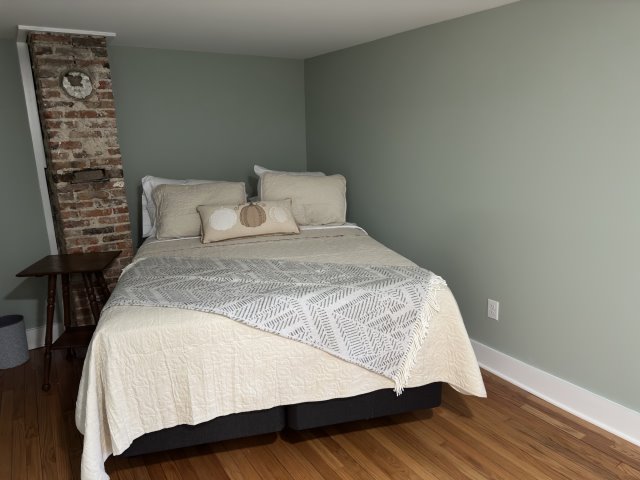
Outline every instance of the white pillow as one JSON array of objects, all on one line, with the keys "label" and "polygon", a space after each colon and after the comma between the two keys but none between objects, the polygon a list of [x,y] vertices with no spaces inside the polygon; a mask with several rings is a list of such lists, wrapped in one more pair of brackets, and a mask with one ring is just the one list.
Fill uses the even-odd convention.
[{"label": "white pillow", "polygon": [[153,199],[153,191],[157,186],[165,184],[182,185],[191,185],[209,183],[216,183],[216,181],[206,180],[182,179],[169,179],[160,177],[148,176],[144,176],[141,181],[143,191],[141,196],[142,212],[142,233],[143,237],[155,236],[156,230],[155,223],[156,209],[156,205]]},{"label": "white pillow", "polygon": [[259,165],[254,165],[254,173],[259,177],[258,182],[258,193],[257,198],[258,200],[262,198],[262,177],[267,173],[288,175],[303,176],[325,176],[325,173],[321,172],[292,172],[272,170],[266,168]]}]

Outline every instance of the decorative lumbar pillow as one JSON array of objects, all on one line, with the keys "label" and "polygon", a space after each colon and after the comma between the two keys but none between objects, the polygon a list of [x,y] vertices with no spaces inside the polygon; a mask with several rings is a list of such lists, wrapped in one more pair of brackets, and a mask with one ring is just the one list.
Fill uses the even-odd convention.
[{"label": "decorative lumbar pillow", "polygon": [[238,205],[204,205],[196,208],[200,215],[202,227],[202,243],[209,243],[234,238],[272,234],[290,234],[299,233],[298,227],[293,217],[290,199],[276,201],[265,201],[245,203]]},{"label": "decorative lumbar pillow", "polygon": [[295,220],[300,225],[321,225],[346,223],[346,180],[342,175],[320,176],[300,176],[266,173],[262,176],[262,200],[267,201],[290,198],[292,202],[292,209]]},{"label": "decorative lumbar pillow", "polygon": [[192,185],[160,185],[153,190],[153,199],[157,208],[156,215],[156,238],[163,239],[196,236],[200,235],[201,222],[197,209],[199,205],[215,204],[222,205],[231,204],[236,205],[246,202],[245,185],[241,182],[217,182]]},{"label": "decorative lumbar pillow", "polygon": [[288,175],[303,176],[325,176],[325,173],[321,172],[310,172],[306,171],[298,172],[292,172],[272,170],[266,168],[259,165],[254,165],[254,172],[258,177],[258,199],[262,198],[261,197],[262,185],[262,178],[264,174],[268,173]]},{"label": "decorative lumbar pillow", "polygon": [[142,237],[155,236],[155,228],[156,206],[153,200],[153,190],[157,187],[164,184],[181,185],[193,185],[205,183],[217,183],[213,180],[179,179],[171,179],[147,175],[141,179],[142,193],[141,197],[142,215]]}]

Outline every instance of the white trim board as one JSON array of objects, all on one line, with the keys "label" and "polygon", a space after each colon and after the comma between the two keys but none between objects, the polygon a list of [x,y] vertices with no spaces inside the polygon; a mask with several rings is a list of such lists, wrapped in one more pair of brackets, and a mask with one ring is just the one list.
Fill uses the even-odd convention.
[{"label": "white trim board", "polygon": [[22,80],[32,144],[36,166],[36,170],[47,235],[49,246],[50,254],[55,255],[58,251],[51,207],[48,192],[46,176],[46,160],[35,91],[32,74],[29,50],[27,44],[23,42],[17,42],[17,49],[20,69]]},{"label": "white trim board", "polygon": [[32,26],[18,25],[17,30],[17,42],[26,42],[27,35],[32,32],[37,33],[56,33],[76,35],[99,36],[107,38],[107,40],[116,36],[116,34],[112,32],[107,32],[83,30],[51,27]]},{"label": "white trim board", "polygon": [[605,398],[523,362],[491,348],[473,339],[471,342],[481,367],[513,384],[562,409],[636,445],[640,446],[640,413]]},{"label": "white trim board", "polygon": [[[45,334],[46,329],[44,325],[41,326],[27,329],[26,332],[28,348],[30,350],[42,347],[44,346]],[[57,340],[63,331],[61,323],[54,321],[52,331],[52,341]]]}]

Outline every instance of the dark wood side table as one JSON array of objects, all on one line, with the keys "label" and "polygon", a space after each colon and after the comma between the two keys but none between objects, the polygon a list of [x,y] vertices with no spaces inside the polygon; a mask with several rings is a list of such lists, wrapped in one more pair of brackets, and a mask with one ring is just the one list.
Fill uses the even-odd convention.
[{"label": "dark wood side table", "polygon": [[[102,307],[110,295],[109,289],[102,271],[122,252],[118,251],[106,252],[51,255],[45,257],[30,266],[16,275],[18,277],[48,277],[47,316],[46,320],[44,377],[42,389],[48,391],[50,387],[49,381],[51,362],[51,350],[56,349],[69,349],[88,345],[96,325],[72,326],[70,319],[70,274],[81,274],[83,279],[85,293],[88,298],[93,318],[97,324]],[[62,285],[64,333],[52,344],[52,332],[55,306],[57,275],[61,275]],[[94,288],[93,275],[99,288]]]}]

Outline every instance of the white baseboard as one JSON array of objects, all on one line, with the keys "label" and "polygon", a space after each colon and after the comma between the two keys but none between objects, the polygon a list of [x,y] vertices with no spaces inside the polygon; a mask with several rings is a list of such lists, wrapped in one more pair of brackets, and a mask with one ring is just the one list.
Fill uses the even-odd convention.
[{"label": "white baseboard", "polygon": [[[44,346],[45,332],[45,325],[38,327],[30,328],[26,330],[27,342],[29,350],[39,348]],[[61,334],[62,332],[62,325],[58,321],[53,323],[52,336],[54,342]]]},{"label": "white baseboard", "polygon": [[472,340],[472,344],[481,367],[513,384],[562,409],[636,445],[640,446],[640,413],[605,398],[498,351],[476,341]]}]

